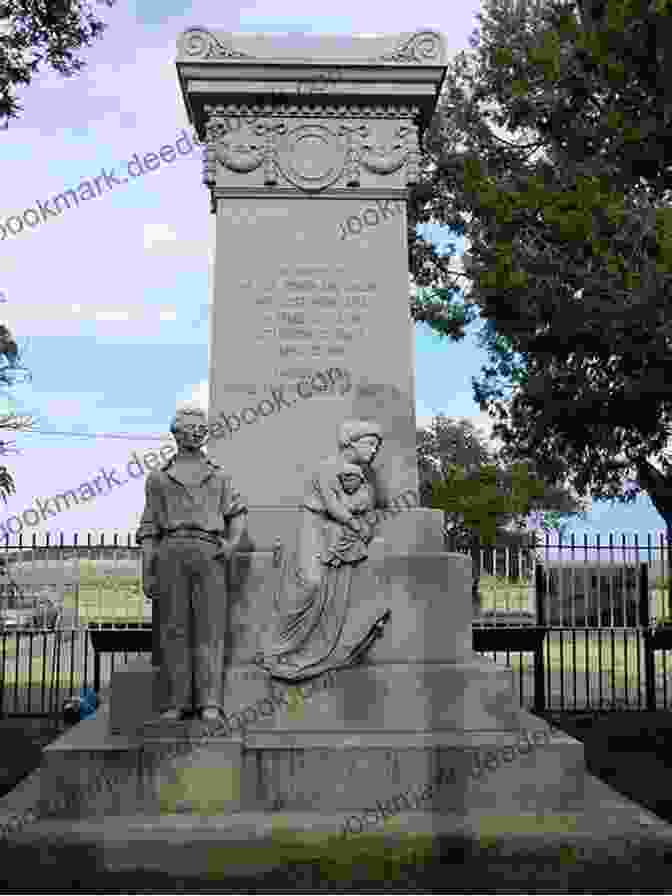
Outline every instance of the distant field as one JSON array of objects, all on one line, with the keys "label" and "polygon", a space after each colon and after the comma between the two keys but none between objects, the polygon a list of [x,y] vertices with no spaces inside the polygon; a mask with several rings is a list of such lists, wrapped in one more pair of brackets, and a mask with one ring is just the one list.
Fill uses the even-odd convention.
[{"label": "distant field", "polygon": [[[519,580],[510,582],[503,578],[490,575],[482,575],[480,582],[481,605],[483,610],[494,610],[498,612],[519,612],[534,607],[534,587],[530,580]],[[667,609],[667,599],[666,582],[659,579],[649,591],[653,598],[651,604],[652,615],[659,620],[669,616]]]},{"label": "distant field", "polygon": [[[566,701],[576,693],[577,704],[594,701],[600,692],[610,699],[632,701],[633,695],[643,688],[643,652],[640,637],[633,631],[588,630],[560,631],[551,631],[546,640],[545,650],[551,702],[557,701],[563,693]],[[6,686],[34,686],[42,681],[45,670],[44,654],[46,645],[46,678],[65,687],[80,687],[84,667],[84,639],[75,631],[73,642],[67,628],[59,635],[61,659],[58,676],[54,666],[56,635],[35,634],[29,653],[29,638],[21,639],[20,656],[17,657],[17,638],[10,633],[2,639],[5,659],[4,680]],[[139,576],[127,575],[116,580],[112,575],[94,577],[90,575],[81,582],[78,605],[80,624],[84,626],[91,622],[142,622],[151,619],[151,606],[142,593]],[[529,581],[509,583],[499,577],[484,575],[480,584],[482,610],[495,609],[501,613],[525,610],[535,605]],[[517,689],[524,687],[526,696],[533,694],[533,654],[501,651],[492,657],[498,665],[509,667],[514,673]],[[659,651],[655,656],[657,685],[659,692],[667,684],[672,672],[672,662],[667,662],[667,652]],[[662,617],[666,596],[664,587],[653,591],[658,614]],[[75,596],[68,594],[65,609],[75,610]],[[106,681],[109,657],[104,657],[103,677]]]},{"label": "distant field", "polygon": [[[132,588],[125,584],[119,587],[108,587],[85,586],[80,589],[78,605],[78,617],[81,624],[86,624],[90,622],[115,621],[142,621],[147,616],[151,616],[151,606],[142,593],[138,582],[137,588]],[[74,595],[67,595],[67,599],[64,605],[67,608],[75,609]]]}]

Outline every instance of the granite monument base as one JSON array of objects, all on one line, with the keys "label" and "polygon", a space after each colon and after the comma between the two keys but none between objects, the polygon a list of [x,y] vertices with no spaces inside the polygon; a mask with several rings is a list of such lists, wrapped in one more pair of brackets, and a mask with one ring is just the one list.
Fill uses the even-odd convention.
[{"label": "granite monument base", "polygon": [[[443,768],[447,783],[423,803],[423,810],[441,813],[562,811],[582,798],[585,774],[582,744],[564,735],[551,737],[546,723],[521,709],[513,689],[513,672],[474,656],[471,646],[471,559],[466,555],[442,553],[393,553],[382,539],[371,553],[371,589],[357,598],[392,611],[382,638],[375,643],[364,662],[298,688],[272,683],[250,662],[256,642],[241,631],[238,651],[228,673],[224,702],[226,727],[213,735],[199,722],[164,723],[158,719],[157,674],[147,658],[134,661],[114,672],[108,730],[97,727],[100,743],[74,744],[71,737],[83,737],[86,721],[44,752],[55,773],[63,756],[79,755],[74,765],[92,765],[105,777],[105,766],[126,781],[114,805],[118,814],[187,811],[203,814],[270,810],[360,813],[405,791],[421,791]],[[111,810],[110,795],[85,797],[86,780],[75,803],[83,816]],[[265,565],[273,569],[271,556],[251,558],[258,571]],[[70,788],[77,789],[77,771],[72,772]]]}]

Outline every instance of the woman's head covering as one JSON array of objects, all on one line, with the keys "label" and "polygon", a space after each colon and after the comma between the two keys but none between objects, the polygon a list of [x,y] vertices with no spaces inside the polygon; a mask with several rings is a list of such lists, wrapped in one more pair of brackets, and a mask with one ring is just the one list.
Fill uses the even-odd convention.
[{"label": "woman's head covering", "polygon": [[349,447],[352,443],[366,436],[376,436],[382,444],[383,439],[381,427],[376,423],[372,421],[354,420],[344,421],[340,428],[339,435],[339,446],[341,449]]}]

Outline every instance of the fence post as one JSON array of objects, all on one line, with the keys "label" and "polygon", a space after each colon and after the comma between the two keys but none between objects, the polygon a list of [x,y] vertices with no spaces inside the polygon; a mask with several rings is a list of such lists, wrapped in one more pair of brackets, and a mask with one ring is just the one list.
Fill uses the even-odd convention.
[{"label": "fence post", "polygon": [[648,580],[648,563],[640,563],[639,593],[639,625],[643,628],[648,629],[650,625],[650,602]]},{"label": "fence post", "polygon": [[101,688],[101,660],[100,651],[94,649],[94,683],[93,688],[97,696],[99,697]]},{"label": "fence post", "polygon": [[648,563],[640,563],[639,590],[639,623],[643,630],[644,654],[644,670],[646,706],[648,711],[655,711],[656,707],[655,676],[655,653],[650,622],[650,601],[648,583]]},{"label": "fence post", "polygon": [[[535,646],[534,657],[534,713],[542,713],[546,707],[545,690],[544,645],[545,637]],[[545,628],[545,607],[544,603],[545,589],[544,571],[542,564],[538,563],[535,566],[536,623],[538,628]]]}]

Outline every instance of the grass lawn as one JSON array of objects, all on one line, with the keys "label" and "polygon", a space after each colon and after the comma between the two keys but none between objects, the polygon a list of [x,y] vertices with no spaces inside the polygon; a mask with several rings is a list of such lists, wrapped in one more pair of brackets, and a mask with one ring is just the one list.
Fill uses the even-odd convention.
[{"label": "grass lawn", "polygon": [[[593,630],[564,628],[549,632],[545,641],[546,670],[550,670],[551,694],[564,695],[564,700],[573,699],[575,682],[577,701],[598,702],[601,693],[603,701],[609,702],[613,695],[622,695],[629,704],[637,705],[639,692],[643,701],[644,683],[644,651],[640,637],[633,630]],[[530,606],[529,581],[508,582],[499,576],[483,575],[480,584],[482,610],[495,610],[504,615],[508,612],[526,610]],[[498,653],[494,658],[498,663],[506,663],[519,677],[520,671],[531,680],[533,672],[533,655],[511,652],[507,658],[506,653]],[[668,660],[666,651],[655,651],[656,687],[663,689],[664,682],[672,670],[672,660]],[[659,583],[661,587],[654,589],[652,602],[659,620],[663,617],[667,599],[664,581]]]},{"label": "grass lawn", "polygon": [[[79,590],[78,601],[78,618],[83,625],[93,622],[113,622],[117,621],[134,622],[141,622],[150,617],[148,610],[148,604],[140,590],[140,584],[139,579],[136,587],[131,587],[127,584],[111,587],[103,587],[96,585],[82,585]],[[68,594],[64,606],[68,609],[76,610],[74,594]]]},{"label": "grass lawn", "polygon": [[[481,576],[479,588],[481,596],[482,609],[500,612],[524,611],[535,606],[533,584],[532,580],[520,579],[510,582],[502,577],[485,574]],[[667,602],[667,594],[664,582],[659,579],[655,586],[648,590],[653,596],[650,613],[660,621],[668,616],[666,608]]]},{"label": "grass lawn", "polygon": [[[636,702],[638,689],[643,690],[643,650],[637,634],[631,631],[588,631],[579,629],[571,630],[549,632],[545,645],[547,667],[550,666],[552,693],[559,692],[561,687],[567,699],[573,692],[574,679],[577,686],[577,695],[589,692],[591,700],[597,699],[599,682],[604,696],[617,691],[627,691],[629,700]],[[82,579],[78,599],[78,615],[80,623],[84,626],[91,622],[141,622],[151,620],[151,607],[142,594],[140,577],[129,576],[115,580],[112,576],[96,577],[90,575]],[[509,583],[500,577],[483,574],[480,585],[483,609],[495,609],[502,613],[529,608],[529,583],[528,579]],[[19,685],[42,682],[42,641],[39,635],[33,639],[33,657],[30,670],[28,666],[28,642],[22,644],[18,675]],[[533,655],[501,652],[495,655],[496,663],[508,665],[519,677],[520,672],[529,677],[533,669]],[[5,637],[5,682],[10,685],[16,682],[16,639],[10,634]],[[659,688],[667,674],[666,655],[659,651],[656,655],[656,670]],[[61,664],[60,681],[70,683],[70,647],[66,648],[67,655]],[[665,593],[662,588],[655,591],[655,604],[662,610]],[[79,687],[82,661],[76,657],[74,684]],[[75,610],[75,594],[67,593],[65,609]],[[47,666],[51,679],[51,656]],[[68,636],[64,633],[63,643],[68,644]],[[0,667],[3,646],[0,641]]]}]

